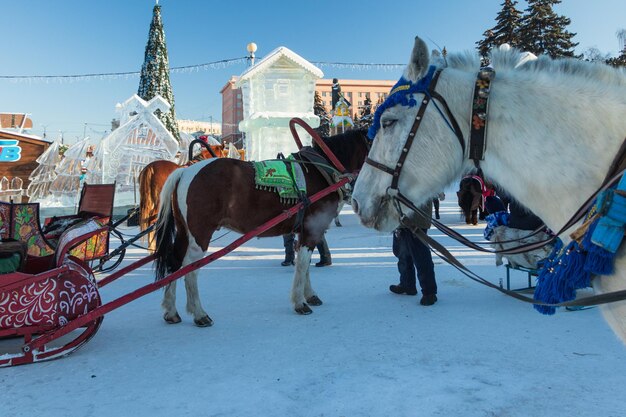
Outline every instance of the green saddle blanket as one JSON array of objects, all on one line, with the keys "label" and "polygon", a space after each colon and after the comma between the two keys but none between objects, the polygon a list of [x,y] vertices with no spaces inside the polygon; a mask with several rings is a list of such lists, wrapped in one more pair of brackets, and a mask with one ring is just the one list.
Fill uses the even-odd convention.
[{"label": "green saddle blanket", "polygon": [[274,160],[254,162],[255,172],[255,183],[257,189],[263,189],[273,191],[278,193],[281,200],[286,203],[295,203],[298,199],[298,190],[306,194],[306,182],[300,164],[294,163],[284,162],[292,159],[290,158],[284,161],[282,160]]}]

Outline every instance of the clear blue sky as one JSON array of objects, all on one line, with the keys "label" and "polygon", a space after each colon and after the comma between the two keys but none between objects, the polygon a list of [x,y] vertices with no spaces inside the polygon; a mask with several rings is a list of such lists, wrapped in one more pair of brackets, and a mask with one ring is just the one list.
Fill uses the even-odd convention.
[{"label": "clear blue sky", "polygon": [[[257,56],[262,56],[278,46],[286,46],[309,61],[324,62],[385,63],[402,64],[407,61],[415,34],[428,39],[431,47],[438,45],[452,52],[473,49],[485,30],[494,26],[502,0],[480,0],[306,1],[262,1],[160,0],[171,66],[184,66],[246,56],[246,44],[254,40],[258,46]],[[137,71],[141,69],[154,0],[67,0],[57,1],[35,0],[0,0],[0,36],[1,42],[0,75],[59,75]],[[35,134],[42,134],[45,126],[49,139],[55,138],[63,130],[66,142],[73,142],[85,132],[98,139],[116,115],[114,106],[137,92],[139,77],[68,82],[38,82],[0,80],[0,112],[27,112],[32,114]],[[564,0],[555,11],[572,19],[569,31],[577,33],[578,53],[592,46],[616,56],[620,48],[615,32],[626,27],[626,0]],[[223,68],[171,74],[178,118],[217,121],[221,119],[221,98],[219,91],[231,75],[238,75],[246,69],[244,63]],[[322,67],[326,78],[353,79],[397,79],[402,70],[369,71]],[[526,9],[526,2],[521,0],[517,7],[521,10]]]}]

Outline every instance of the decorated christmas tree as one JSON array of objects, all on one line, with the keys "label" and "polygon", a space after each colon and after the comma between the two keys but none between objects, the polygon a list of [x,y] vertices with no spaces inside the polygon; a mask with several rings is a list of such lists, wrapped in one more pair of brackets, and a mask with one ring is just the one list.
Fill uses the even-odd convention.
[{"label": "decorated christmas tree", "polygon": [[141,72],[141,77],[138,92],[138,96],[144,100],[149,101],[157,95],[161,96],[169,103],[170,107],[169,111],[163,113],[159,111],[157,115],[176,140],[180,140],[179,131],[176,122],[173,91],[170,82],[169,63],[164,31],[161,16],[161,8],[157,3],[153,10],[153,18],[150,26],[148,40],[145,51],[145,57]]},{"label": "decorated christmas tree", "polygon": [[57,176],[55,168],[61,159],[60,148],[60,141],[55,141],[35,160],[39,165],[32,172],[29,177],[30,182],[27,189],[27,193],[30,202],[35,202],[40,200],[49,194],[50,190],[50,185]]}]

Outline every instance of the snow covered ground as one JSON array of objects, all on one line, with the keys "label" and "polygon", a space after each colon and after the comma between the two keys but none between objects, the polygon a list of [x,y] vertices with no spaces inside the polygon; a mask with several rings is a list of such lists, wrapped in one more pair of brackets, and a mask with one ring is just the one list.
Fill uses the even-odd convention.
[{"label": "snow covered ground", "polygon": [[[282,238],[254,239],[234,253],[201,269],[200,288],[205,308],[216,323],[212,328],[196,328],[184,310],[185,290],[179,284],[178,305],[184,323],[168,326],[161,318],[161,291],[146,296],[107,315],[97,335],[81,349],[63,359],[0,370],[0,417],[32,416],[387,416],[626,416],[626,347],[612,334],[597,308],[572,312],[563,310],[550,317],[535,312],[532,307],[468,280],[453,268],[435,260],[440,302],[431,307],[420,307],[418,297],[392,295],[387,288],[399,279],[391,248],[391,236],[363,228],[349,208],[343,209],[340,229],[333,225],[326,236],[334,259],[331,267],[311,269],[312,283],[324,303],[309,316],[299,316],[292,311],[289,299],[293,268],[279,266],[283,257]],[[465,249],[433,229],[431,233],[472,269],[496,283],[505,278],[505,267],[495,267],[494,257]],[[101,295],[106,302],[154,279],[150,265],[102,289]],[[461,225],[455,200],[442,202],[442,220],[476,240],[481,240],[482,226]],[[136,249],[127,254],[126,263],[145,255]],[[221,247],[236,238],[232,233],[214,244]],[[524,285],[524,276],[516,274],[513,286]],[[135,227],[126,231],[135,235]]]}]

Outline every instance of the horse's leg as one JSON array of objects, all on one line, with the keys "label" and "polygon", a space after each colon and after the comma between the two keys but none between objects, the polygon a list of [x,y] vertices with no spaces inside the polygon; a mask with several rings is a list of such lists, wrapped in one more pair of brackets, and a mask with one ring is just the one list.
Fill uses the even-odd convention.
[{"label": "horse's leg", "polygon": [[304,296],[308,304],[312,306],[319,306],[323,304],[322,300],[317,296],[315,292],[312,288],[310,280],[310,268],[308,268],[306,273],[306,277],[304,287]]},{"label": "horse's leg", "polygon": [[[152,231],[147,234],[148,250],[152,253],[156,251],[156,241],[154,229]],[[157,206],[151,209],[149,215],[150,218],[156,218],[158,214],[158,204]],[[148,224],[147,227],[150,227],[150,224]]]},{"label": "horse's leg", "polygon": [[[195,270],[185,275],[185,285],[187,296],[187,302],[186,309],[189,314],[193,315],[195,324],[200,327],[208,327],[213,325],[213,321],[203,309],[200,300],[197,282],[197,278],[198,272]],[[187,265],[202,258],[205,252],[196,244],[190,242],[187,252],[183,261],[183,266]]]},{"label": "horse's leg", "polygon": [[477,225],[478,221],[477,217],[478,215],[478,209],[474,209],[473,211],[472,209],[471,222],[473,225]]},{"label": "horse's leg", "polygon": [[163,317],[166,322],[170,324],[175,324],[181,322],[181,318],[178,313],[176,309],[176,280],[166,286],[164,295],[162,303],[162,307],[165,311]]},{"label": "horse's leg", "polygon": [[291,293],[291,300],[296,312],[303,315],[311,314],[312,312],[305,299],[305,290],[309,267],[313,249],[302,245],[298,249],[296,258],[294,278]]}]

